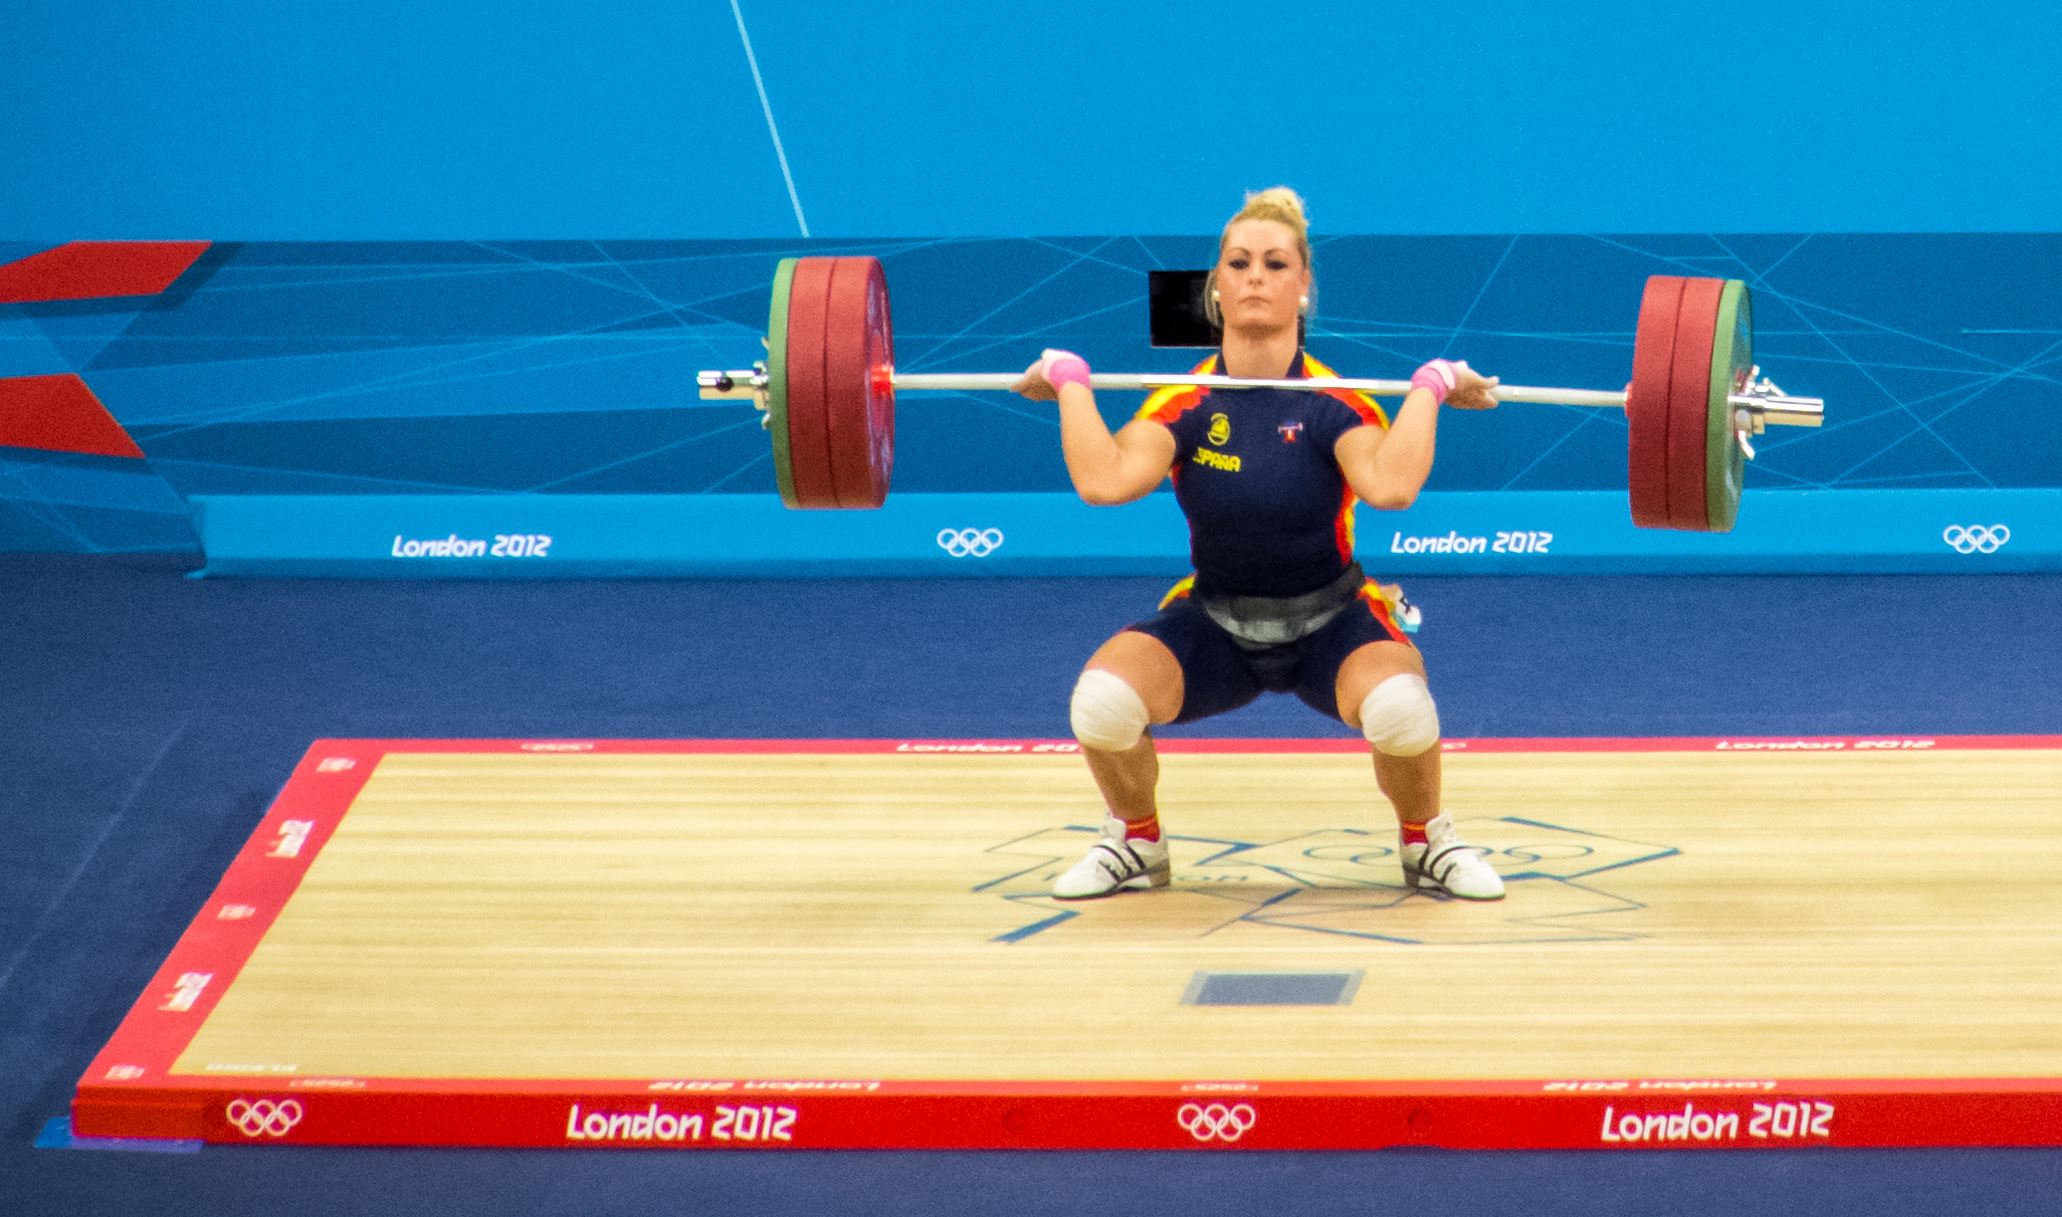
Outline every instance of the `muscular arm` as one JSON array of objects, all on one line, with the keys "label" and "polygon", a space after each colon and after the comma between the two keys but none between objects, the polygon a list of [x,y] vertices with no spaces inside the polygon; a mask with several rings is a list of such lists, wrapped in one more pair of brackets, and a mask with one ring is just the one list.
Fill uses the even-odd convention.
[{"label": "muscular arm", "polygon": [[1061,437],[1065,462],[1075,489],[1083,500],[1093,505],[1112,505],[1134,501],[1152,492],[1169,473],[1177,447],[1172,431],[1158,423],[1134,419],[1112,435],[1095,405],[1091,390],[1071,383],[1060,389]]},{"label": "muscular arm", "polygon": [[1335,459],[1356,497],[1379,510],[1400,510],[1411,506],[1429,476],[1433,464],[1439,403],[1430,390],[1413,388],[1387,431],[1375,426],[1361,426],[1345,432],[1334,445]]},{"label": "muscular arm", "polygon": [[[1113,505],[1133,501],[1151,493],[1168,474],[1178,447],[1171,431],[1161,424],[1136,419],[1112,434],[1097,408],[1092,391],[1083,383],[1065,383],[1057,389],[1063,456],[1078,496],[1092,505]],[[1043,360],[1032,365],[1014,389],[1031,400],[1055,400],[1055,388],[1042,377]]]},{"label": "muscular arm", "polygon": [[[1355,497],[1381,510],[1401,510],[1411,506],[1429,476],[1433,464],[1440,402],[1428,388],[1414,388],[1409,392],[1387,431],[1374,426],[1361,426],[1345,432],[1334,445],[1334,456]],[[1446,402],[1458,408],[1476,410],[1495,408],[1498,378],[1481,376],[1461,362],[1454,365],[1459,380]]]}]

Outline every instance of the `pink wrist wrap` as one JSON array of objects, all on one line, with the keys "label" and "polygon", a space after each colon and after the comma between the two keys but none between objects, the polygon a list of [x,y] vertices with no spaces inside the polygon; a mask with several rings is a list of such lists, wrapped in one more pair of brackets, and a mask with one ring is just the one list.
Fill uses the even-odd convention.
[{"label": "pink wrist wrap", "polygon": [[1442,403],[1458,382],[1453,362],[1441,359],[1428,362],[1417,369],[1411,380],[1412,387],[1426,389],[1432,392],[1437,400]]},{"label": "pink wrist wrap", "polygon": [[1062,350],[1050,350],[1045,353],[1042,371],[1043,377],[1057,391],[1061,386],[1072,383],[1090,387],[1090,370],[1084,359],[1071,352]]}]

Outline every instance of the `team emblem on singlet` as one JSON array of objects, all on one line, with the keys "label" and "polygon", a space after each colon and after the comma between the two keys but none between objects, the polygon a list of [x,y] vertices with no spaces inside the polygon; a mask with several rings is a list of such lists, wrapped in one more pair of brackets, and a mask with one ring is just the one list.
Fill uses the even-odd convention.
[{"label": "team emblem on singlet", "polygon": [[1221,412],[1211,415],[1211,422],[1207,435],[1207,439],[1210,444],[1221,447],[1229,440],[1230,431],[1228,416]]}]

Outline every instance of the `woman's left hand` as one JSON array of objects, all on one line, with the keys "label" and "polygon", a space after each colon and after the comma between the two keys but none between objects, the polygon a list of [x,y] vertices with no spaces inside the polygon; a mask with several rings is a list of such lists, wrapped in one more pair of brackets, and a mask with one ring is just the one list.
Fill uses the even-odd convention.
[{"label": "woman's left hand", "polygon": [[1456,376],[1455,386],[1447,395],[1445,404],[1464,410],[1485,410],[1495,408],[1499,403],[1495,391],[1500,382],[1498,377],[1484,377],[1470,368],[1465,361],[1454,361],[1453,365]]}]

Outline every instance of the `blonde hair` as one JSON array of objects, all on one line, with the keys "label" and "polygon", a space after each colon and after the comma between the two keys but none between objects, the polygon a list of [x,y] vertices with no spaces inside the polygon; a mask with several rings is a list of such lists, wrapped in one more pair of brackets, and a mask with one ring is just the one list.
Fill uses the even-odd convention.
[{"label": "blonde hair", "polygon": [[[1244,220],[1262,220],[1280,223],[1292,232],[1298,252],[1306,269],[1312,268],[1312,254],[1308,238],[1308,224],[1305,202],[1299,194],[1287,186],[1277,186],[1256,192],[1247,192],[1242,209],[1227,221],[1220,236],[1220,261],[1232,226]],[[1221,328],[1223,322],[1215,287],[1217,271],[1214,265],[1206,277],[1203,305],[1206,316],[1212,324]],[[1316,291],[1313,280],[1312,295]]]}]

